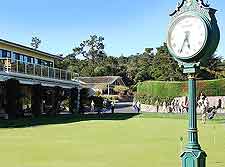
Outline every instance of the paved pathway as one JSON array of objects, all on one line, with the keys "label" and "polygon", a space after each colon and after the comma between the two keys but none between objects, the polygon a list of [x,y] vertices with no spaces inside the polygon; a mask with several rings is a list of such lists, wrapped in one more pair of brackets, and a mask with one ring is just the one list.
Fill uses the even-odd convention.
[{"label": "paved pathway", "polygon": [[132,102],[118,102],[120,103],[116,103],[115,106],[115,113],[134,113],[132,109]]},{"label": "paved pathway", "polygon": [[[132,109],[132,102],[117,102],[119,103],[115,103],[115,108],[114,113],[135,113]],[[103,111],[105,113],[111,113],[111,109]],[[91,109],[87,108],[86,109],[86,113],[93,113],[89,111]]]}]

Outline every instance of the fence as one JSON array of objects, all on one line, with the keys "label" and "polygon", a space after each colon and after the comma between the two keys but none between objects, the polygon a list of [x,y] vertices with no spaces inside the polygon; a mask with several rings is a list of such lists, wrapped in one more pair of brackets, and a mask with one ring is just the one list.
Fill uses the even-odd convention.
[{"label": "fence", "polygon": [[28,63],[23,62],[23,61],[11,59],[9,58],[1,58],[0,61],[0,71],[8,73],[10,72],[14,73],[18,73],[28,75],[36,76],[41,77],[54,79],[61,80],[73,81],[78,80],[79,74],[64,70],[56,68],[40,65],[36,64]]}]

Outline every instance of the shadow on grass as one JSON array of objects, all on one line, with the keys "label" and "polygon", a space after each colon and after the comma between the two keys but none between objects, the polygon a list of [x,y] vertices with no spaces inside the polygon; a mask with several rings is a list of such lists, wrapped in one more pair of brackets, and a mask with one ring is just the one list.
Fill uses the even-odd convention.
[{"label": "shadow on grass", "polygon": [[225,114],[216,114],[214,118],[211,120],[208,121],[211,123],[216,123],[219,124],[217,123],[221,124],[225,124]]},{"label": "shadow on grass", "polygon": [[182,114],[170,113],[143,113],[142,116],[142,118],[159,118],[174,119],[188,119],[188,117],[187,113]]},{"label": "shadow on grass", "polygon": [[140,114],[132,113],[121,113],[111,114],[105,113],[100,115],[96,114],[75,115],[58,115],[53,117],[47,116],[42,116],[38,118],[25,118],[14,120],[0,120],[0,128],[24,128],[34,126],[47,125],[58,124],[62,124],[79,122],[83,121],[100,120],[126,120],[136,116]]},{"label": "shadow on grass", "polygon": [[[127,120],[134,117],[138,116],[140,118],[158,118],[173,119],[177,119],[188,120],[188,116],[186,112],[186,114],[178,114],[168,113],[164,114],[160,113],[139,113],[141,114],[135,113],[117,113],[113,114],[109,113],[105,113],[100,115],[96,114],[75,115],[58,115],[53,117],[47,116],[44,115],[38,118],[25,118],[14,120],[0,120],[0,128],[24,128],[28,127],[45,125],[60,124],[72,123],[85,121],[98,120],[119,120],[117,121],[123,120]],[[217,114],[215,118],[212,120],[207,120],[207,123],[225,124],[225,114]],[[198,115],[198,120],[201,120],[201,115]]]},{"label": "shadow on grass", "polygon": [[[140,116],[143,118],[160,118],[171,119],[188,120],[188,113],[179,114],[173,113],[144,113]],[[208,119],[207,118],[207,123],[218,124],[225,124],[225,114],[216,114],[214,118],[210,120]],[[200,122],[202,118],[201,119],[201,114],[199,114],[198,113],[197,118]]]}]

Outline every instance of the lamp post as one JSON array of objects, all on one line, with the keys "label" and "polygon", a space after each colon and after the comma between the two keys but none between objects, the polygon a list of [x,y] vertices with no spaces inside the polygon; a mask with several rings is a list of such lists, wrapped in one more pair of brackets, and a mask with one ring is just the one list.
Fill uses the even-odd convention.
[{"label": "lamp post", "polygon": [[218,45],[220,38],[220,34],[215,15],[216,10],[209,7],[209,5],[205,4],[203,0],[182,0],[182,2],[178,4],[175,11],[170,15],[172,18],[169,27],[167,41],[168,50],[173,57],[179,64],[183,69],[183,73],[189,74],[188,81],[189,109],[188,112],[189,123],[188,132],[188,143],[184,151],[181,155],[182,161],[182,167],[206,167],[206,153],[202,150],[198,140],[197,118],[196,107],[196,75],[197,71],[202,63],[206,61],[208,57],[212,55],[215,51]]}]

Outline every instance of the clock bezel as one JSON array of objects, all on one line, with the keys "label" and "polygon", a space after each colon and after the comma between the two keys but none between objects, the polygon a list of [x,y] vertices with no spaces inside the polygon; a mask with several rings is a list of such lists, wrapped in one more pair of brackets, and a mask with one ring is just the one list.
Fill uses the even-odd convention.
[{"label": "clock bezel", "polygon": [[[196,13],[196,14],[192,12],[193,13],[188,13],[190,12],[183,14],[179,16],[179,17],[172,21],[169,27],[167,39],[167,46],[169,50],[169,51],[174,58],[185,62],[188,61],[190,61],[198,57],[202,57],[201,56],[204,51],[205,46],[206,47],[208,41],[209,31],[208,25],[206,20],[203,17]],[[188,56],[180,56],[175,53],[174,50],[171,45],[171,36],[174,29],[177,24],[178,23],[185,18],[187,18],[188,17],[195,17],[199,18],[202,22],[204,26],[205,32],[205,40],[201,48],[195,54]]]}]

